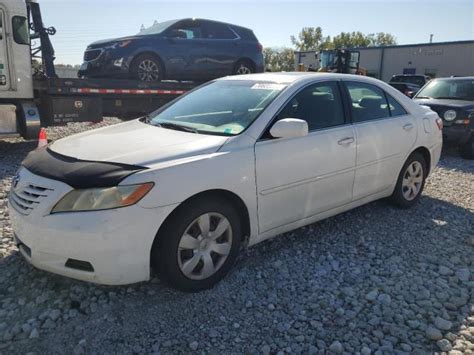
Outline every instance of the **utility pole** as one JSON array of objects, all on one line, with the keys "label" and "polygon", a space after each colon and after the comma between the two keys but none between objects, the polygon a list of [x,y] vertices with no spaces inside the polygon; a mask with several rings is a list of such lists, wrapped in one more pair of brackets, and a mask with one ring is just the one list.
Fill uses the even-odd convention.
[{"label": "utility pole", "polygon": [[433,34],[430,34],[430,39],[429,43],[432,43],[433,39]]}]

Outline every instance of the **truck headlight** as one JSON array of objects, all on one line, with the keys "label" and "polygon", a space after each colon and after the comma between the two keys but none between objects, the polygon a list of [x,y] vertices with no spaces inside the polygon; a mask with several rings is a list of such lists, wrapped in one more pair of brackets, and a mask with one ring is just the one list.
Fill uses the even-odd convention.
[{"label": "truck headlight", "polygon": [[131,185],[126,185],[111,187],[100,188],[80,189],[73,190],[68,193],[56,204],[51,213],[66,212],[71,212],[90,211],[110,209],[128,206],[135,204],[147,194],[155,184],[151,183],[143,183],[145,184]]},{"label": "truck headlight", "polygon": [[455,119],[457,115],[455,110],[447,110],[444,114],[444,119],[447,121],[451,121]]}]

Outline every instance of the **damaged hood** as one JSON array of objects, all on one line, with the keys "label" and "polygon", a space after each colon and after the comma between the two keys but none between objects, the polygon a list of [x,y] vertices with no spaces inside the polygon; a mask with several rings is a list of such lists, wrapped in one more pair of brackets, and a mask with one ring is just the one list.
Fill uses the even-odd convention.
[{"label": "damaged hood", "polygon": [[157,163],[204,154],[215,153],[225,143],[228,137],[192,133],[157,127],[137,120],[89,131],[61,139],[50,145],[49,149],[59,154],[80,160],[116,163],[147,167]]}]

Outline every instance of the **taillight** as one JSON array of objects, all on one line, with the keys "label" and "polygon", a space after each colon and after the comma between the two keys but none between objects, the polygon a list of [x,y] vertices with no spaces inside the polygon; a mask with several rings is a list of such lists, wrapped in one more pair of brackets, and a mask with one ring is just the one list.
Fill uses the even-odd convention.
[{"label": "taillight", "polygon": [[257,48],[260,52],[263,51],[263,48],[262,44],[258,43],[257,44]]},{"label": "taillight", "polygon": [[443,128],[443,122],[441,118],[437,118],[436,121],[437,127],[438,125],[439,130],[442,130]]}]

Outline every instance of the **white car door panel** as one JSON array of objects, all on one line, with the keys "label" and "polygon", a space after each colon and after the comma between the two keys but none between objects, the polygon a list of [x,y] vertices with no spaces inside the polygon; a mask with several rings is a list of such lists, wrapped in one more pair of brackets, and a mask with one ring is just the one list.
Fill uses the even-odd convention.
[{"label": "white car door panel", "polygon": [[292,222],[350,202],[352,198],[352,189],[356,152],[355,143],[341,144],[337,142],[355,136],[351,125],[327,130],[314,132],[305,137],[264,141],[257,143],[255,150],[256,160],[259,220],[260,232],[264,232],[276,227]]},{"label": "white car door panel", "polygon": [[255,147],[257,192],[258,196],[259,228],[261,233],[272,229],[350,202],[352,198],[352,191],[356,154],[355,134],[353,126],[346,123],[338,84],[334,80],[307,86],[295,95],[285,106],[275,120],[291,117],[306,120],[310,131],[307,136],[283,139],[266,139],[257,142]]},{"label": "white car door panel", "polygon": [[406,157],[416,140],[416,126],[412,116],[407,113],[399,103],[377,86],[361,82],[349,81],[345,83],[348,90],[357,143],[357,151],[356,168],[353,193],[353,199],[356,200],[389,189],[394,183]]},{"label": "white car door panel", "polygon": [[416,129],[405,130],[403,127],[408,124],[413,125],[412,121],[412,117],[407,115],[403,117],[397,117],[361,123],[355,125],[357,141],[357,166],[356,170],[353,195],[354,199],[358,199],[373,193],[379,192],[390,187],[398,175],[406,156],[416,140]]}]

